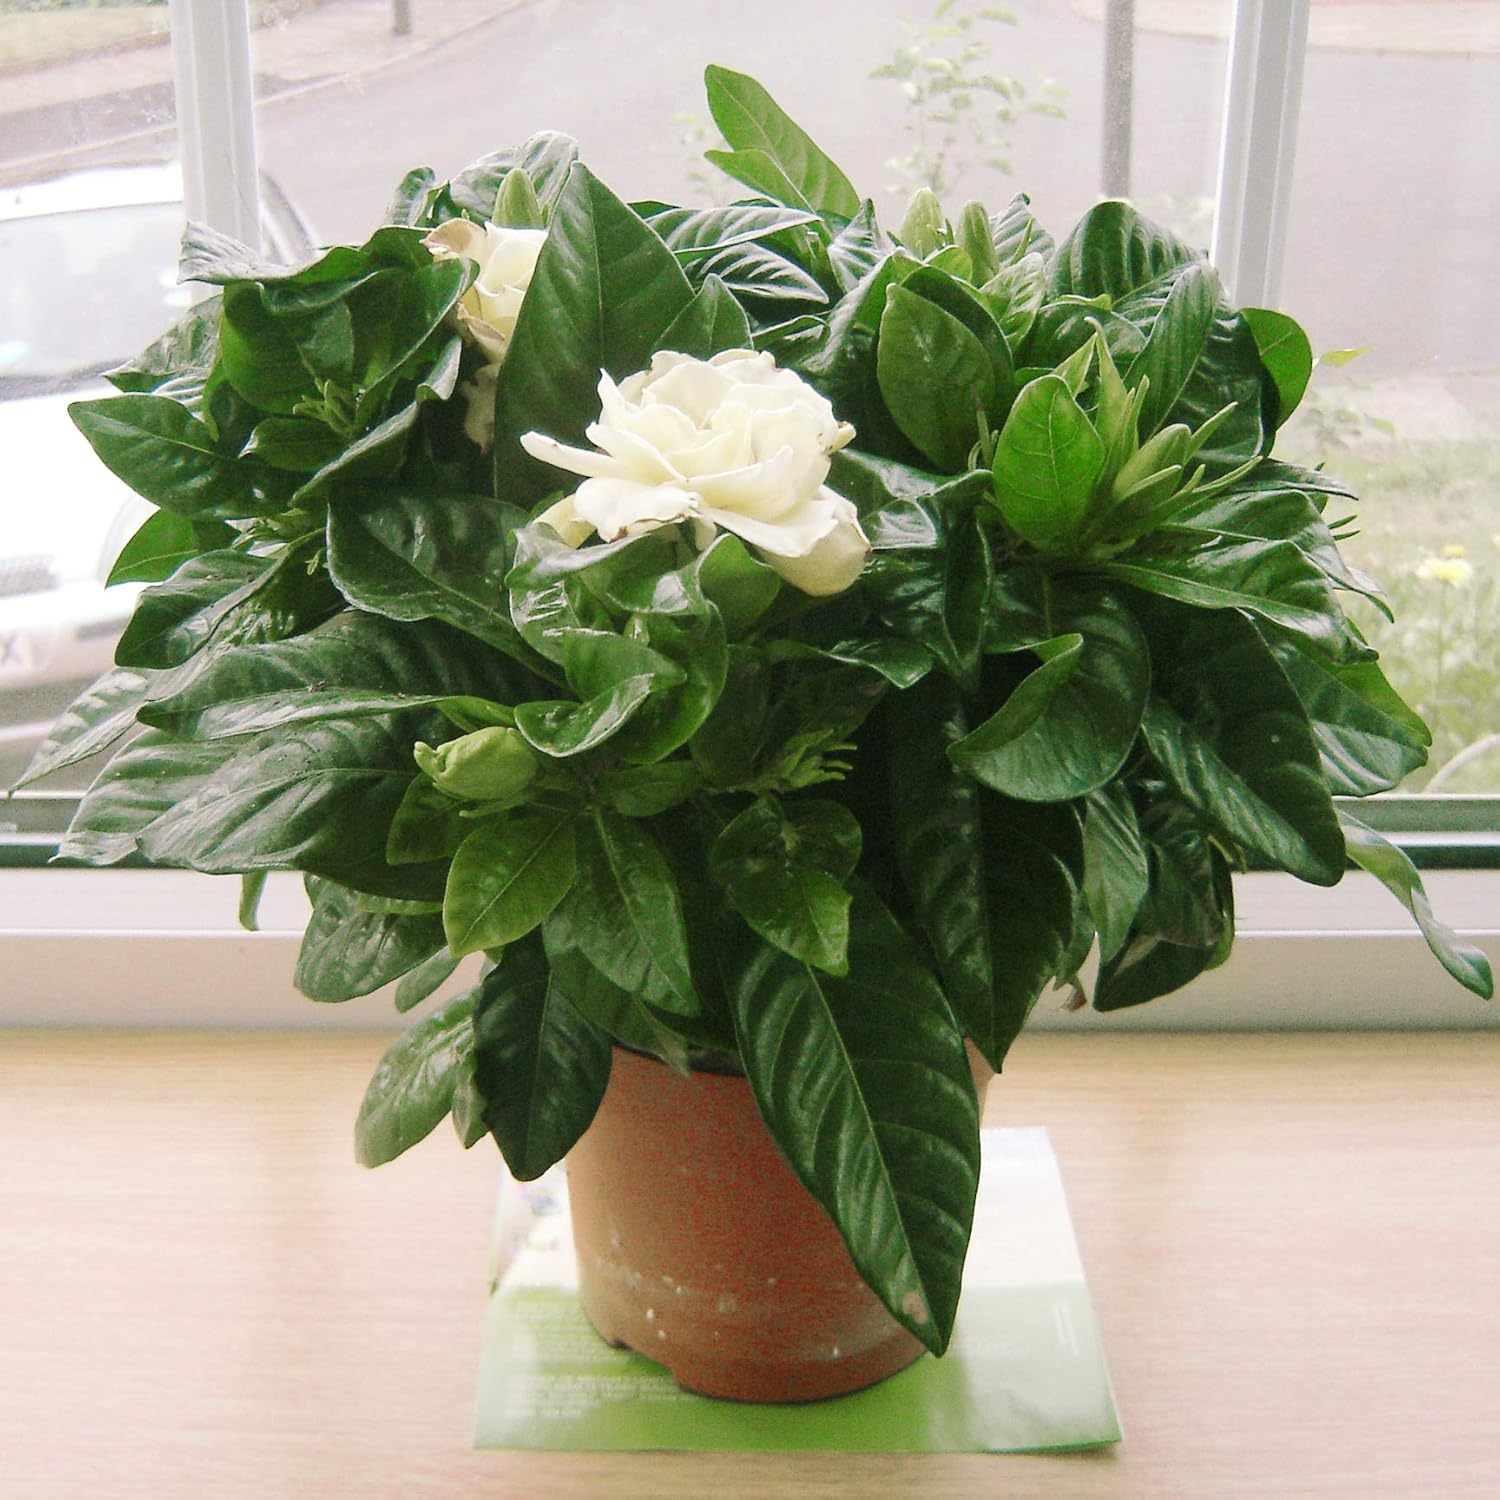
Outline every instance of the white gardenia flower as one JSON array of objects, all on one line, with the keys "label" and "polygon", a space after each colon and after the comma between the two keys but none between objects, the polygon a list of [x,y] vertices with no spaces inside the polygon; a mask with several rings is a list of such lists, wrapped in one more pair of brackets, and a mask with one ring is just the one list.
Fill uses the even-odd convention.
[{"label": "white gardenia flower", "polygon": [[454,310],[460,333],[482,351],[487,364],[459,389],[466,402],[465,434],[482,448],[489,448],[493,436],[496,372],[506,353],[546,235],[545,230],[513,228],[459,218],[441,224],[422,240],[437,260],[464,258],[477,262],[479,273]]},{"label": "white gardenia flower", "polygon": [[437,260],[463,257],[479,264],[478,276],[459,301],[457,312],[460,331],[482,349],[489,363],[498,365],[505,356],[546,235],[545,230],[510,228],[490,223],[481,225],[462,218],[445,221],[422,241]]},{"label": "white gardenia flower", "polygon": [[740,537],[786,580],[812,596],[834,594],[852,585],[871,552],[853,504],[824,486],[832,455],[854,438],[854,428],[837,419],[829,403],[792,371],[779,369],[770,354],[736,349],[704,361],[671,351],[655,354],[650,367],[616,384],[606,373],[600,379],[601,417],[586,430],[598,452],[568,447],[536,431],[522,435],[521,444],[534,458],[585,477],[581,487],[538,517],[574,547],[596,532],[605,542],[680,522],[690,523],[701,547],[721,528]]}]

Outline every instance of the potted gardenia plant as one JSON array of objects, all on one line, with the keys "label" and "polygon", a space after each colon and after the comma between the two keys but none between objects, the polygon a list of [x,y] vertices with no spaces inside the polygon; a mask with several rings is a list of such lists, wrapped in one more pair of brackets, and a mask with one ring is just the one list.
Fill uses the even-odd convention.
[{"label": "potted gardenia plant", "polygon": [[[608,1336],[640,1344],[698,1388],[773,1397],[843,1390],[949,1342],[979,1172],[978,1105],[968,1057],[997,1070],[1043,988],[1058,982],[1112,1009],[1151,1000],[1225,960],[1233,938],[1233,872],[1266,867],[1332,886],[1352,859],[1395,890],[1457,981],[1489,996],[1486,961],[1433,918],[1409,861],[1348,809],[1423,762],[1429,738],[1340,604],[1341,592],[1381,599],[1336,546],[1352,499],[1338,481],[1271,456],[1312,369],[1307,339],[1284,314],[1231,307],[1205,258],[1119,201],[1100,203],[1056,244],[1019,196],[996,213],[918,193],[897,232],[752,79],[711,67],[707,97],[727,147],[708,156],[747,190],[727,208],[622,202],[552,133],[443,181],[412,171],[373,236],[296,267],[269,264],[203,227],[188,233],[181,274],[216,289],[73,417],[106,464],[158,508],[121,554],[112,577],[147,582],[110,672],[64,716],[29,777],[115,745],[62,844],[62,857],[102,865],[128,858],[245,878],[248,910],[267,870],[302,870],[313,908],[295,978],[312,999],[340,1001],[394,982],[397,1010],[430,1007],[381,1061],[356,1126],[361,1160],[387,1161],[450,1115],[465,1146],[489,1133],[522,1179],[565,1157],[641,1196],[682,1178],[690,1209],[581,1205],[585,1302]],[[717,1225],[714,1264],[753,1226],[788,1263],[786,1288],[747,1308],[745,1289],[713,1295],[631,1237],[675,1216]],[[764,1375],[760,1333],[816,1325],[819,1344],[792,1375]],[[778,1198],[764,1211],[733,1197],[767,1160]],[[855,1320],[846,1345],[813,1305],[822,1290]],[[622,1120],[664,1124],[666,1140],[622,1145]],[[466,955],[481,955],[477,983],[439,995]],[[797,1275],[799,1235],[833,1258]],[[750,1348],[713,1360],[750,1320]]]}]

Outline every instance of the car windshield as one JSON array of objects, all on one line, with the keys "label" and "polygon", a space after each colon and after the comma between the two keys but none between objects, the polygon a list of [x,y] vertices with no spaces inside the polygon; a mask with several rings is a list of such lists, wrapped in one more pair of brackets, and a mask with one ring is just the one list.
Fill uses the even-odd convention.
[{"label": "car windshield", "polygon": [[0,261],[7,273],[0,281],[0,396],[60,388],[123,362],[154,339],[175,310],[187,306],[191,293],[177,285],[176,264],[183,217],[180,203],[155,203],[81,210],[0,221]]}]

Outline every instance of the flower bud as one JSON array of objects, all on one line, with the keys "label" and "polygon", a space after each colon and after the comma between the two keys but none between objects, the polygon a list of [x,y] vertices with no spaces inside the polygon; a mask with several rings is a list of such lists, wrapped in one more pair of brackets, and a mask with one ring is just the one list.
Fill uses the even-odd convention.
[{"label": "flower bud", "polygon": [[514,729],[491,725],[434,748],[419,742],[413,749],[418,766],[440,790],[456,797],[479,801],[513,803],[519,800],[533,779],[538,765],[537,756]]}]

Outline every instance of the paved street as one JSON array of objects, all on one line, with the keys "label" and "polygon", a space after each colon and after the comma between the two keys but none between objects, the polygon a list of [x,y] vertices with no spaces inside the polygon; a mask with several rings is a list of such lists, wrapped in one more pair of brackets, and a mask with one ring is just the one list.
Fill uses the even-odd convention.
[{"label": "paved street", "polygon": [[[899,215],[883,161],[902,145],[899,85],[867,77],[903,40],[901,17],[932,14],[913,0],[762,0],[753,6],[656,0],[411,0],[414,36],[391,38],[389,0],[333,0],[255,36],[261,157],[327,239],[363,234],[405,167],[422,161],[444,172],[544,125],[569,128],[596,170],[626,196],[701,197],[680,115],[705,119],[700,69],[710,59],[759,75],[859,182]],[[1308,324],[1318,348],[1372,345],[1365,376],[1492,369],[1500,287],[1486,274],[1500,211],[1500,57],[1493,49],[1500,5],[1332,5],[1314,10],[1314,37],[1356,37],[1360,15],[1384,16],[1392,45],[1459,44],[1466,34],[1490,51],[1475,56],[1315,46],[1309,57],[1284,303]],[[1223,40],[1230,0],[1140,0],[1136,58],[1133,196],[1156,214],[1205,236],[1222,99]],[[1015,177],[992,172],[965,185],[994,204],[1024,184],[1049,223],[1064,225],[1098,194],[1102,51],[1101,0],[1031,0],[1016,7],[1020,25],[990,28],[994,66],[1032,84],[1047,74],[1065,89],[1066,119],[1026,119],[1014,132]],[[86,139],[100,116],[105,136],[128,136],[113,155],[170,151],[171,131],[159,129],[171,59],[160,45],[0,82],[0,163],[26,157],[31,175],[46,170],[38,152],[63,121]]]}]

